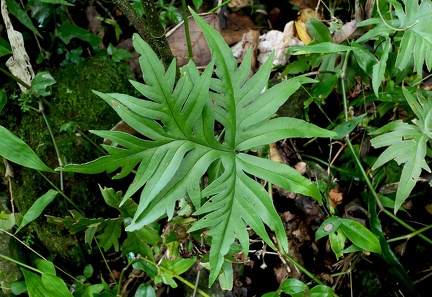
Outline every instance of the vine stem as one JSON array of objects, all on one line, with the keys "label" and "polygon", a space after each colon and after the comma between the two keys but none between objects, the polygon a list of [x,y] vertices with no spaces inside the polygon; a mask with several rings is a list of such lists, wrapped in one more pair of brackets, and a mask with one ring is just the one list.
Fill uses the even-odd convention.
[{"label": "vine stem", "polygon": [[[362,164],[356,153],[348,135],[346,135],[345,140],[353,156],[358,169],[359,169],[372,195],[376,201],[378,208],[381,210],[379,211],[384,213],[399,224],[417,235],[421,238],[428,243],[432,245],[432,240],[424,235],[418,233],[416,229],[415,229],[392,213],[384,208],[367,174],[364,169]],[[348,120],[348,113],[346,91],[344,78],[348,62],[348,57],[351,51],[347,51],[345,58],[343,67],[343,71],[341,75],[341,83],[343,100],[345,119]]]}]

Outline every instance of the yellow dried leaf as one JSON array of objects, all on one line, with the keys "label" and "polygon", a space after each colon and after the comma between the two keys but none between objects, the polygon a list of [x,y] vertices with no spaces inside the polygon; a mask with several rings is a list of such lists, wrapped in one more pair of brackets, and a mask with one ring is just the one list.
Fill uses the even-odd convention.
[{"label": "yellow dried leaf", "polygon": [[306,8],[299,11],[299,16],[295,22],[295,26],[297,33],[298,38],[306,45],[310,43],[312,39],[307,30],[306,25],[308,21],[312,18],[316,18],[319,19],[319,17],[314,10],[310,8]]}]

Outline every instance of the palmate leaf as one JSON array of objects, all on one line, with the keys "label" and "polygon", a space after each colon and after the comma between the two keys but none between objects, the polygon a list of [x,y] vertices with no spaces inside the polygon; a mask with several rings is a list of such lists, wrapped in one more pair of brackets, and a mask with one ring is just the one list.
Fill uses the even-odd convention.
[{"label": "palmate leaf", "polygon": [[403,90],[404,95],[418,119],[412,120],[413,124],[406,123],[400,120],[394,121],[371,133],[371,135],[380,135],[371,140],[371,144],[377,148],[388,146],[388,148],[381,154],[372,167],[373,170],[394,159],[400,165],[404,163],[395,201],[394,212],[396,213],[413,189],[423,169],[430,172],[430,169],[425,160],[426,153],[428,148],[427,144],[432,137],[431,133],[432,125],[432,104],[429,100],[425,100],[420,97],[418,102],[404,87]]},{"label": "palmate leaf", "polygon": [[[132,85],[148,99],[144,100],[121,94],[105,94],[96,92],[100,97],[113,107],[123,120],[146,138],[142,139],[121,132],[109,131],[92,131],[119,144],[119,147],[105,146],[109,155],[82,165],[70,165],[57,169],[84,173],[111,172],[122,168],[115,178],[122,178],[136,168],[135,178],[125,194],[123,202],[141,189],[139,205],[131,223],[125,230],[130,231],[138,230],[165,215],[172,218],[177,200],[188,195],[197,211],[193,214],[203,216],[188,232],[209,228],[207,235],[212,237],[210,256],[210,284],[217,278],[231,245],[237,237],[247,255],[249,244],[249,236],[245,227],[249,226],[272,247],[276,248],[267,233],[265,224],[274,230],[281,252],[287,252],[288,246],[284,228],[268,194],[255,178],[263,179],[292,191],[320,199],[320,193],[315,185],[291,167],[244,153],[252,148],[290,137],[334,137],[335,133],[297,119],[285,118],[272,118],[278,109],[303,83],[312,81],[306,78],[285,81],[265,91],[272,65],[272,58],[268,60],[254,76],[248,80],[251,62],[251,51],[249,50],[242,64],[238,67],[230,49],[219,34],[192,12],[212,51],[213,61],[201,75],[192,62],[182,68],[179,80],[175,83],[175,61],[166,71],[156,55],[147,44],[136,34],[133,39],[135,48],[141,55],[140,59],[145,85],[132,81]],[[212,165],[213,174],[208,186],[201,191],[200,181]],[[215,136],[215,126],[223,126],[223,132]],[[216,66],[216,79],[210,76]],[[207,201],[201,206],[202,199]]]}]

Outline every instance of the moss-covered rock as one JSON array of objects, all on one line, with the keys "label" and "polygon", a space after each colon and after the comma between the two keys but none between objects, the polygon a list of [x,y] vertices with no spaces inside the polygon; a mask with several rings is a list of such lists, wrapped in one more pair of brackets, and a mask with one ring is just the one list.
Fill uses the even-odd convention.
[{"label": "moss-covered rock", "polygon": [[[92,93],[92,91],[130,93],[135,92],[128,80],[131,76],[127,68],[104,58],[89,58],[80,64],[65,68],[53,73],[56,83],[53,87],[53,95],[47,99],[52,107],[45,105],[45,111],[50,126],[53,132],[63,163],[83,163],[94,159],[102,155],[102,150],[95,143],[101,143],[101,139],[88,133],[89,129],[103,130],[112,128],[119,120],[117,114],[101,99]],[[4,110],[0,112],[0,121],[2,125],[14,133],[27,143],[49,167],[54,168],[59,166],[58,159],[44,119],[38,112],[31,109],[26,112],[22,112],[23,100],[26,106],[37,106],[36,99],[16,95],[16,99],[9,102]],[[105,208],[105,204],[99,192],[98,183],[109,183],[109,178],[105,175],[86,175],[65,173],[63,177],[64,185],[64,192],[89,218],[102,213]],[[50,183],[37,171],[13,165],[15,172],[13,187],[14,200],[19,211],[24,213],[30,208],[34,201],[52,187],[51,183],[59,188],[60,182],[60,175],[43,173]],[[30,227],[36,232],[39,240],[48,248],[50,252],[61,256],[65,260],[79,262],[74,264],[80,264],[81,258],[76,256],[80,254],[73,246],[79,247],[78,241],[66,230],[47,224],[45,218],[39,218],[37,222]],[[59,195],[47,208],[44,214],[63,217],[68,214],[68,209],[75,209],[66,199]],[[75,127],[77,126],[89,137],[89,142]],[[63,126],[67,130],[61,132]],[[0,171],[4,170],[1,163]],[[14,97],[9,94],[9,99]]]}]

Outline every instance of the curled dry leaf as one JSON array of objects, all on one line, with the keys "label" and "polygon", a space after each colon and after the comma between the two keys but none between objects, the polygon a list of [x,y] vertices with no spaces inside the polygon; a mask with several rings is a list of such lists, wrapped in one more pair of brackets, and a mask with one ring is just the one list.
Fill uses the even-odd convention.
[{"label": "curled dry leaf", "polygon": [[[188,20],[190,36],[194,58],[193,59],[197,66],[206,66],[211,60],[211,54],[203,33],[193,18],[190,16]],[[184,22],[183,21],[166,34],[169,45],[174,56],[177,58],[179,67],[184,65],[190,60],[186,56],[188,53],[187,43],[186,42]],[[200,14],[200,16],[208,24],[218,31],[220,31],[219,20],[217,14],[213,13]]]},{"label": "curled dry leaf", "polygon": [[[6,1],[1,1],[1,14],[3,18],[7,32],[8,37],[10,45],[13,50],[12,56],[7,60],[6,65],[9,69],[12,74],[20,79],[28,85],[31,85],[31,81],[34,77],[34,73],[31,65],[30,60],[25,48],[22,34],[14,29],[10,20],[8,10],[6,5]],[[22,92],[26,92],[28,90],[20,84],[18,84]]]},{"label": "curled dry leaf", "polygon": [[14,172],[12,167],[8,161],[7,159],[3,158],[2,158],[3,160],[3,164],[4,162],[5,168],[6,168],[4,177],[9,178],[14,178]]}]

